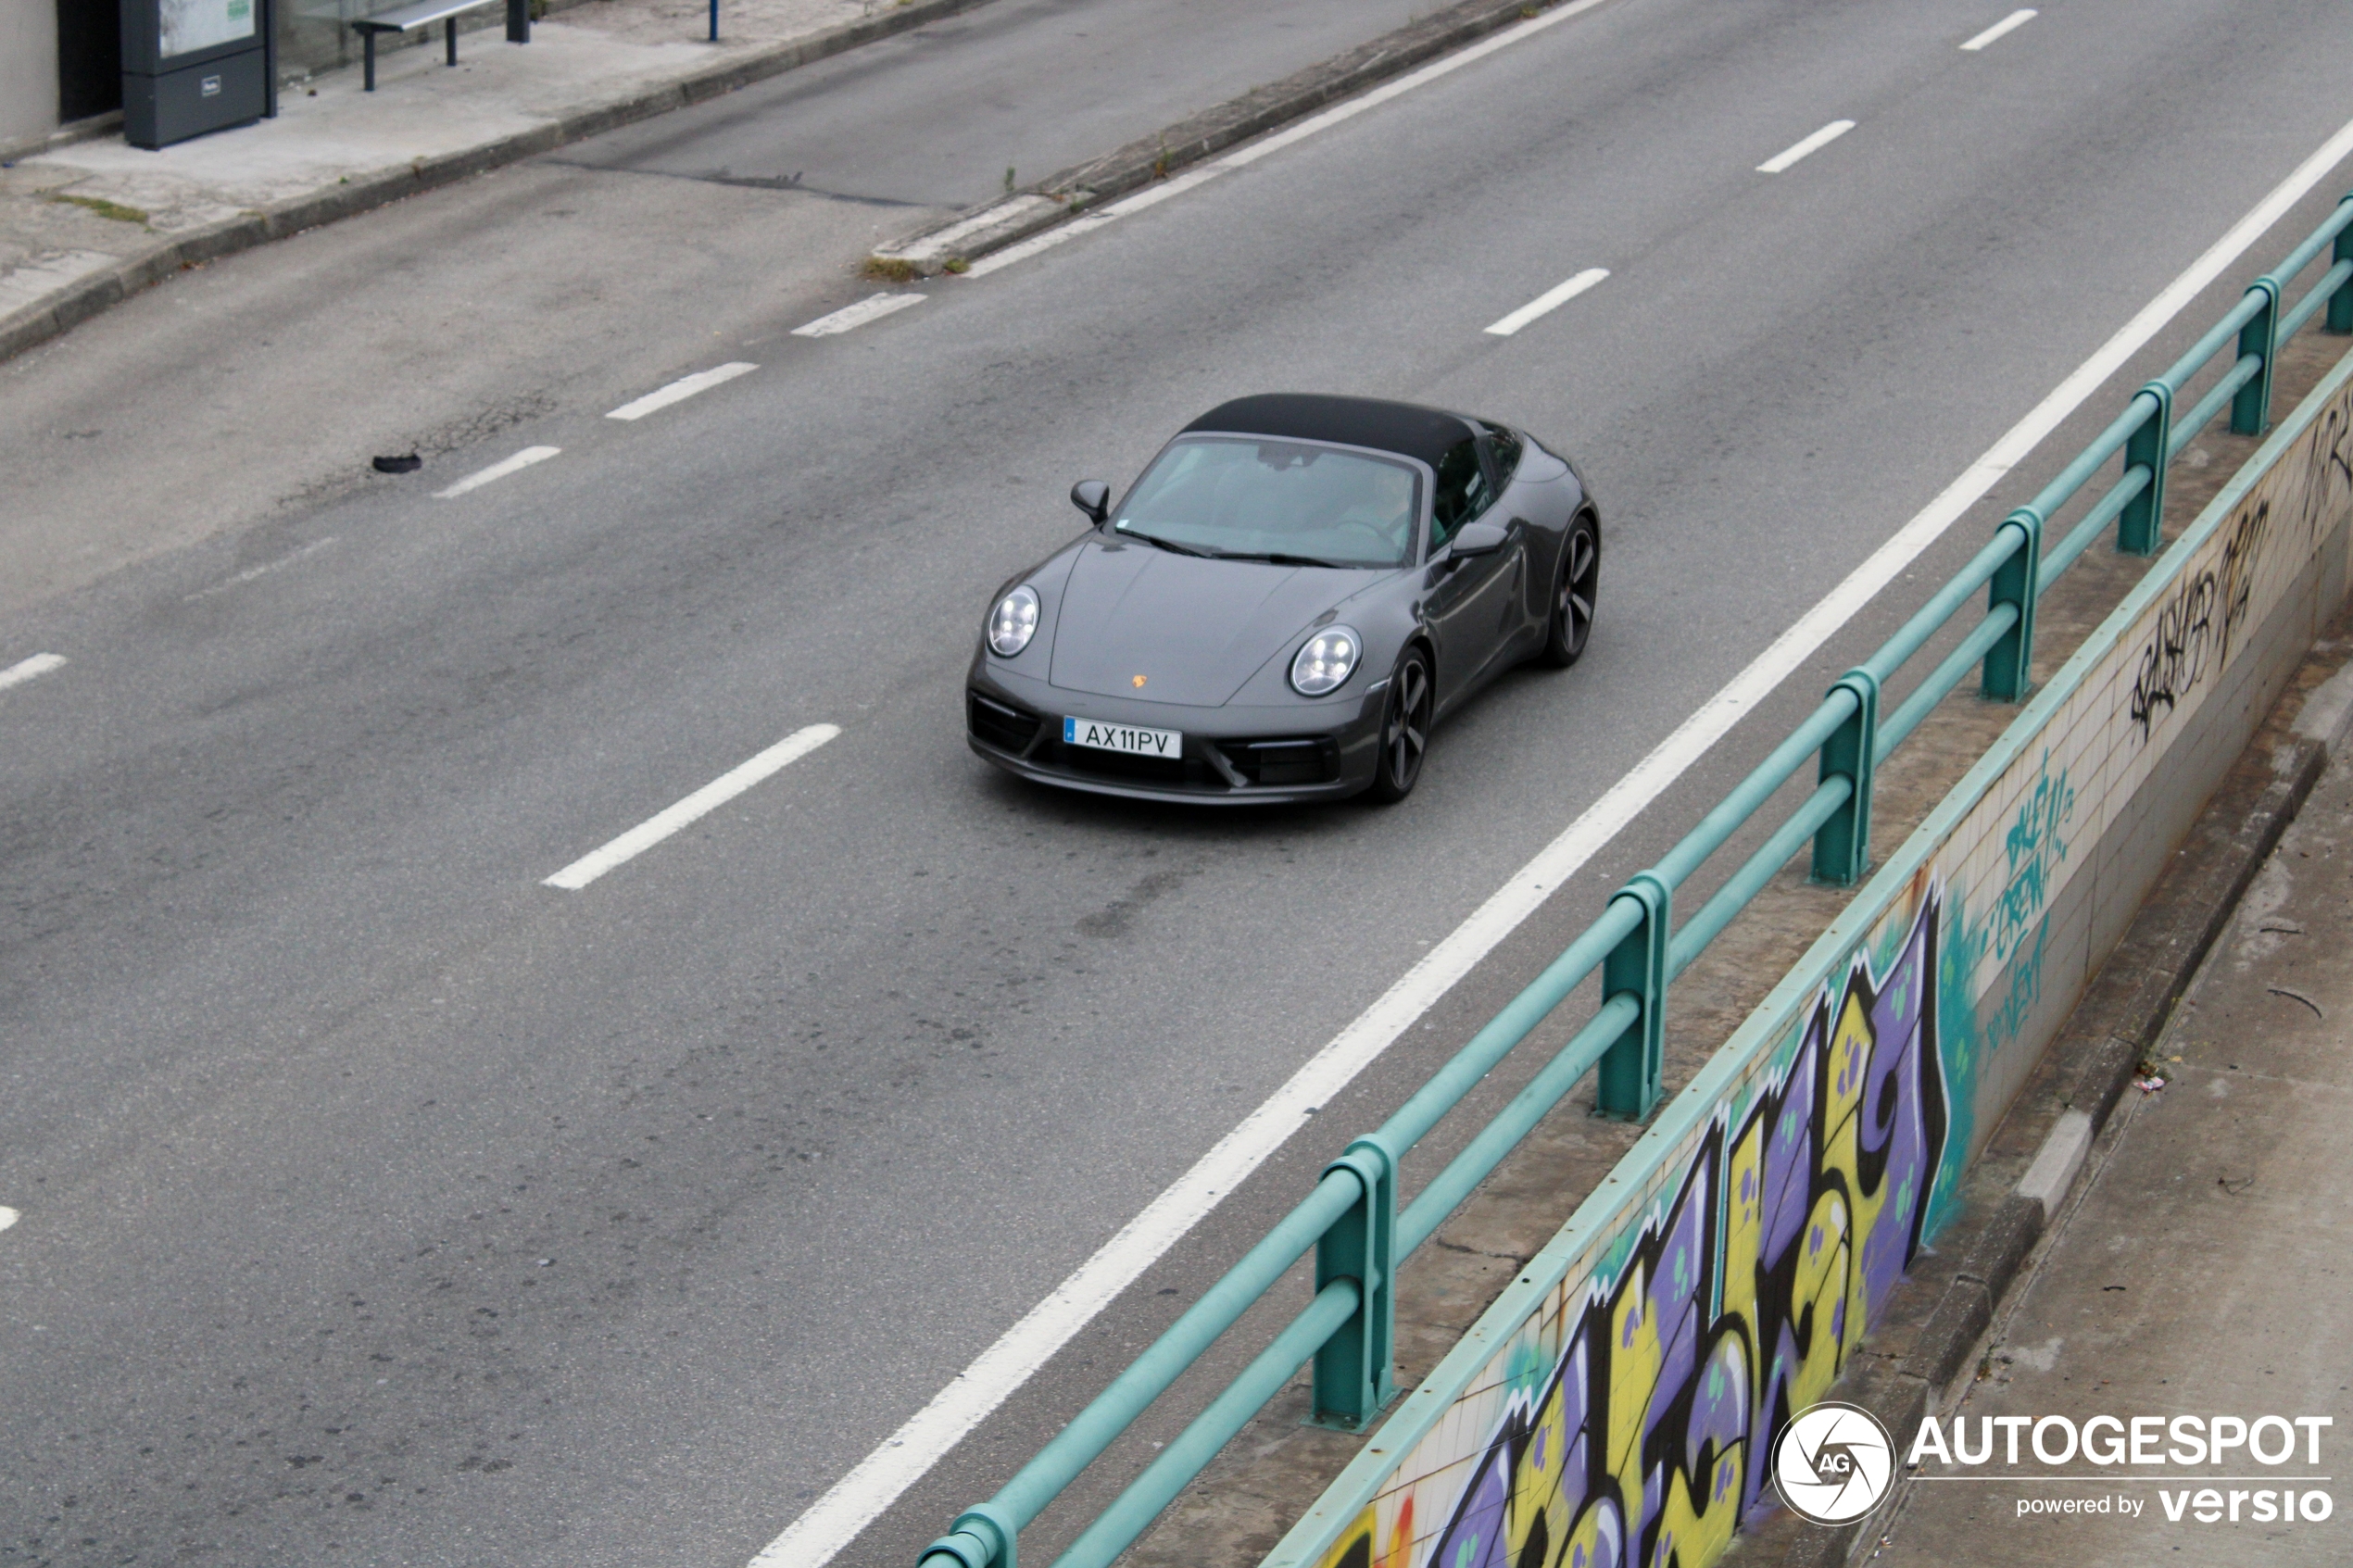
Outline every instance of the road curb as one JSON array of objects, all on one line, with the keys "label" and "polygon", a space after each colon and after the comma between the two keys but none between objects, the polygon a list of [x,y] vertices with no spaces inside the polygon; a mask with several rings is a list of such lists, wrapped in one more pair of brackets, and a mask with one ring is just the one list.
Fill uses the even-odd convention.
[{"label": "road curb", "polygon": [[[2353,622],[2342,621],[2308,655],[2252,742],[2227,773],[1961,1187],[1962,1214],[1892,1294],[1883,1320],[1834,1387],[1832,1396],[1871,1411],[1901,1442],[1957,1377],[1967,1376],[2007,1294],[2020,1283],[2050,1220],[2082,1179],[2086,1155],[2254,880],[2353,726],[2353,645],[2344,640]],[[1900,1488],[1871,1516],[1836,1529],[1806,1525],[1784,1512],[1758,1534],[1742,1562],[1774,1562],[1780,1568],[1843,1568],[1875,1541]]]},{"label": "road curb", "polygon": [[659,87],[641,90],[573,112],[539,127],[437,157],[416,159],[407,169],[386,170],[174,235],[106,270],[69,284],[49,299],[0,317],[0,362],[25,352],[180,270],[348,217],[674,109],[699,103],[840,53],[987,4],[988,0],[914,0],[873,17],[747,53]]},{"label": "road curb", "polygon": [[1080,213],[1378,83],[1392,79],[1466,44],[1553,8],[1560,0],[1459,0],[1456,4],[1273,83],[1262,86],[1093,159],[968,209],[922,232],[874,251],[869,270],[888,276],[932,275],[1015,244]]}]

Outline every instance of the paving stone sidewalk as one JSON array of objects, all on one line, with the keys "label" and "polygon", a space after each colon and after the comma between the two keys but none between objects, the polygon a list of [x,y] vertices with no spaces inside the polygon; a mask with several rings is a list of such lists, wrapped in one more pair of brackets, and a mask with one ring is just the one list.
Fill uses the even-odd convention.
[{"label": "paving stone sidewalk", "polygon": [[0,167],[0,360],[39,343],[172,271],[761,80],[802,63],[971,7],[982,0],[723,0],[721,42],[706,42],[708,7],[698,0],[589,0],[535,25],[528,45],[510,44],[496,27],[460,33],[460,66],[447,68],[437,35],[380,56],[377,92],[365,94],[356,65],[283,89],[279,118],[150,152],[130,147],[119,132],[20,157]]}]

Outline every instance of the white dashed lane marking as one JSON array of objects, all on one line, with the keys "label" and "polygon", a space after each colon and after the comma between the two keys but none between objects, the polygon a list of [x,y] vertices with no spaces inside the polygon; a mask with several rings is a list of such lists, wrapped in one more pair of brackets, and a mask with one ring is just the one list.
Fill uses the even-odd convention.
[{"label": "white dashed lane marking", "polygon": [[791,335],[815,338],[841,333],[922,302],[928,296],[919,293],[899,293],[882,292],[792,330]]},{"label": "white dashed lane marking", "polygon": [[[1094,214],[1085,216],[974,262],[964,276],[977,279],[1178,194],[1343,122],[1597,6],[1604,0],[1570,0],[1569,4],[1541,13],[1479,43],[1443,57],[1407,75],[1312,116],[1191,171],[1152,185]],[[761,1555],[764,1562],[776,1559],[801,1537],[781,1538]]]},{"label": "white dashed lane marking", "polygon": [[280,558],[244,570],[219,583],[183,596],[182,603],[193,603],[254,581],[289,566],[336,542],[337,535],[327,535],[308,544]]},{"label": "white dashed lane marking", "polygon": [[662,811],[544,880],[543,885],[575,891],[672,835],[757,784],[840,734],[838,726],[822,722],[799,730]]},{"label": "white dashed lane marking", "polygon": [[2038,12],[2032,8],[2022,8],[2013,12],[2000,21],[1965,42],[1958,47],[1967,52],[1980,51],[2036,17]]},{"label": "white dashed lane marking", "polygon": [[1758,172],[1777,175],[1854,129],[1856,122],[1845,119],[1833,121],[1757,167]]},{"label": "white dashed lane marking", "polygon": [[757,365],[746,362],[730,362],[707,370],[684,377],[608,413],[606,418],[616,420],[633,421],[758,369]]},{"label": "white dashed lane marking", "polygon": [[1484,332],[1506,338],[1609,277],[1607,269],[1592,268],[1584,270],[1486,327]]},{"label": "white dashed lane marking", "polygon": [[0,690],[32,679],[67,664],[65,658],[57,654],[44,652],[26,659],[0,671]]},{"label": "white dashed lane marking", "polygon": [[524,449],[506,459],[482,470],[434,494],[436,498],[453,498],[559,455],[561,449],[554,446],[535,445]]}]

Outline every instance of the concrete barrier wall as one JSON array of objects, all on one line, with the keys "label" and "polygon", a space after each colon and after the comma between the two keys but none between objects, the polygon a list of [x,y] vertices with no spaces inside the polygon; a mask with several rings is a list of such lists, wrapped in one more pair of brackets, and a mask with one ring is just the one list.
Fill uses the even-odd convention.
[{"label": "concrete barrier wall", "polygon": [[1266,1568],[1595,1568],[1713,1562],[1741,1524],[1775,1507],[1764,1462],[1770,1437],[1793,1411],[1823,1397],[1921,1244],[1950,1216],[1958,1182],[2190,825],[2347,590],[2353,516],[2353,358],[2309,395],[1856,897],[1269,1557]]}]

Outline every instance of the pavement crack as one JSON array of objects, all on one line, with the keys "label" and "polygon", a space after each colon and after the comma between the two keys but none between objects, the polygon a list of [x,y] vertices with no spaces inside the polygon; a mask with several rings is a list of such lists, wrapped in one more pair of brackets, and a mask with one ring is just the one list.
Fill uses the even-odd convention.
[{"label": "pavement crack", "polygon": [[746,188],[789,192],[851,205],[900,209],[936,209],[936,203],[835,190],[804,182],[800,172],[789,176],[736,174],[726,170],[676,170],[548,157],[540,161],[598,173],[612,173]]},{"label": "pavement crack", "polygon": [[1489,1258],[1511,1262],[1517,1266],[1524,1266],[1531,1261],[1532,1255],[1523,1255],[1478,1248],[1448,1240],[1442,1237],[1431,1237],[1432,1245],[1445,1250],[1466,1255]]}]

